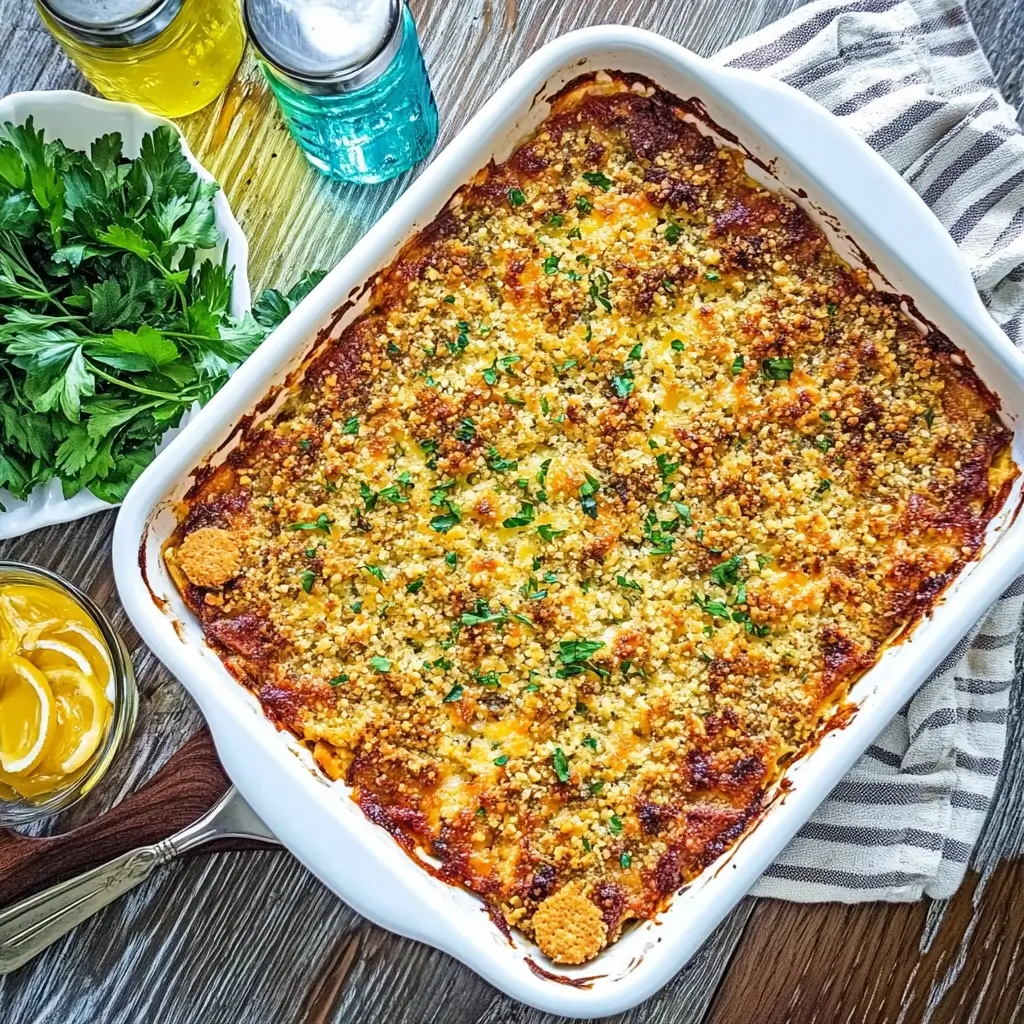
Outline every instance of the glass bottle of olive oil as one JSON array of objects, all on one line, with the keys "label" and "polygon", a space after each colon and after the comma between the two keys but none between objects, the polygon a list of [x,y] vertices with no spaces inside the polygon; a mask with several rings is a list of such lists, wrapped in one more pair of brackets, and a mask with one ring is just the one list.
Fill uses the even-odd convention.
[{"label": "glass bottle of olive oil", "polygon": [[238,0],[37,0],[37,7],[43,21],[88,80],[107,98],[136,103],[154,113],[172,117],[190,114],[216,99],[227,85],[241,60],[245,39]]}]

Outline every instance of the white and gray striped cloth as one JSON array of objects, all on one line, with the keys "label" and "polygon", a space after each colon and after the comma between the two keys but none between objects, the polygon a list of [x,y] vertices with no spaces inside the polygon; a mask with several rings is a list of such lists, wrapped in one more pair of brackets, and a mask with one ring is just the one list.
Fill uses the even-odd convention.
[{"label": "white and gray striped cloth", "polygon": [[[961,248],[989,311],[1015,344],[1024,346],[1024,139],[1011,108],[1002,99],[962,4],[955,0],[819,0],[721,52],[714,59],[723,64],[762,71],[788,82],[831,110],[893,165],[927,202]],[[1002,764],[1024,590],[1023,576],[1017,580],[878,739],[753,889],[754,894],[800,901],[901,901],[950,896],[961,882],[993,796]]]}]

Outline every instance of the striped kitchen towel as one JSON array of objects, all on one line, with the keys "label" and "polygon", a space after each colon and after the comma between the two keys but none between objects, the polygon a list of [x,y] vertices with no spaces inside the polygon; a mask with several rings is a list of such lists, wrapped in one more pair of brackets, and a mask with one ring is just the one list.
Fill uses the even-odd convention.
[{"label": "striped kitchen towel", "polygon": [[[755,69],[786,81],[832,111],[872,146],[919,192],[960,247],[988,310],[1015,344],[1024,346],[1024,136],[998,89],[961,2],[954,0],[818,0],[719,53],[714,60],[734,67]],[[922,896],[949,897],[959,885],[991,803],[1002,765],[1024,591],[1024,576],[1016,581],[883,733],[756,885],[754,894],[803,901],[916,900]]]}]

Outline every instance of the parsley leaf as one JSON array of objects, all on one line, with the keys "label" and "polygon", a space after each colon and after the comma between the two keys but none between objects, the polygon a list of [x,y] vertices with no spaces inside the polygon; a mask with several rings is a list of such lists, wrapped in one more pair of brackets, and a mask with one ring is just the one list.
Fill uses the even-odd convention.
[{"label": "parsley leaf", "polygon": [[326,513],[320,513],[315,521],[311,522],[302,522],[290,524],[287,530],[294,531],[311,531],[315,530],[330,534],[331,530],[331,521]]},{"label": "parsley leaf", "polygon": [[118,503],[152,458],[162,437],[193,405],[206,403],[239,364],[322,277],[322,272],[308,275],[288,293],[267,292],[239,319],[229,314],[233,271],[207,255],[224,242],[216,225],[214,201],[219,186],[198,176],[184,155],[179,134],[165,125],[142,137],[138,157],[127,160],[117,132],[96,139],[87,153],[48,141],[29,118],[24,125],[0,125],[0,340],[4,374],[0,375],[0,416],[3,426],[0,484],[21,499],[50,478],[59,478],[66,498],[86,488],[104,501]]},{"label": "parsley leaf", "polygon": [[584,172],[582,175],[583,179],[592,185],[606,192],[610,190],[612,186],[613,182],[601,172]]},{"label": "parsley leaf", "polygon": [[558,537],[563,535],[568,531],[556,529],[548,524],[543,524],[537,527],[537,532],[543,541],[548,542],[552,541]]},{"label": "parsley leaf", "polygon": [[761,365],[761,371],[764,377],[773,380],[789,380],[794,367],[793,360],[788,357],[770,357],[762,360]]}]

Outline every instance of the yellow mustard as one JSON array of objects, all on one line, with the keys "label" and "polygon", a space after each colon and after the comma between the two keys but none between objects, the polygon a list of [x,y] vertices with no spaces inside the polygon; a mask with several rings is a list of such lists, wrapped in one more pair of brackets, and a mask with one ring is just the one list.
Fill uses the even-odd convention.
[{"label": "yellow mustard", "polygon": [[70,58],[99,92],[110,99],[137,103],[149,111],[169,117],[185,116],[209,104],[223,92],[241,61],[245,38],[238,0],[36,0],[40,16]]}]

